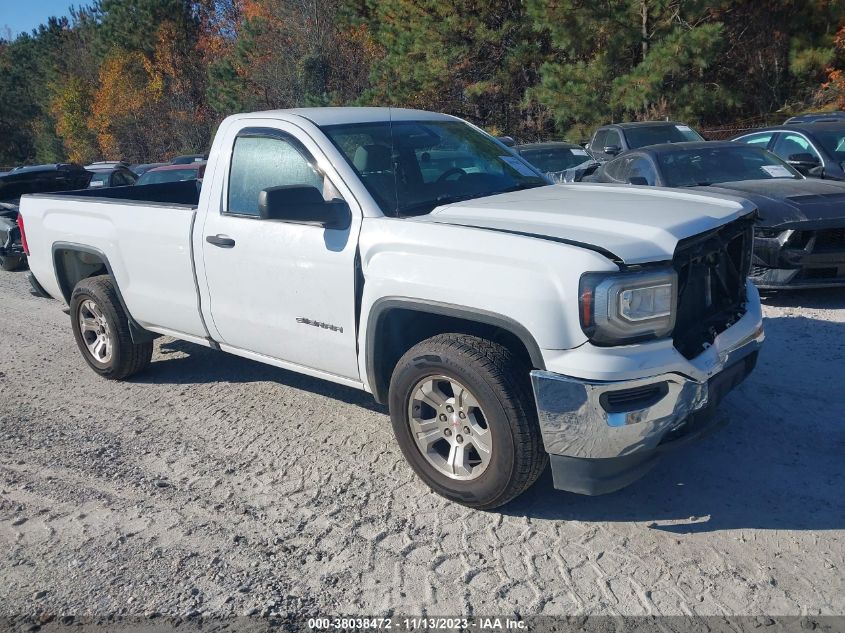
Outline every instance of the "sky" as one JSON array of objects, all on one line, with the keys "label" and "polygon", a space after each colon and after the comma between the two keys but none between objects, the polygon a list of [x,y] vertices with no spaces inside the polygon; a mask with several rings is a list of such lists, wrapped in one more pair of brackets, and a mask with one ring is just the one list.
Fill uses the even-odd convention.
[{"label": "sky", "polygon": [[40,24],[45,23],[49,16],[68,15],[70,5],[88,4],[82,0],[0,0],[0,37],[7,37],[10,33],[13,38],[22,32],[29,32]]}]

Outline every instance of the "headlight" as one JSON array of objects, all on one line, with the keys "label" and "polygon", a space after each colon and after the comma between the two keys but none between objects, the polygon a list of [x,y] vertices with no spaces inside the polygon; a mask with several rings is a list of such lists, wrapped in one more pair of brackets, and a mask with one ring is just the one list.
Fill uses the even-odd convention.
[{"label": "headlight", "polygon": [[771,239],[777,239],[778,242],[782,247],[791,241],[796,241],[801,234],[800,232],[790,229],[761,227],[754,227],[754,238]]},{"label": "headlight", "polygon": [[599,345],[616,345],[669,336],[674,328],[677,302],[677,275],[673,269],[663,269],[624,273],[586,273],[580,278],[579,309],[582,329],[592,342]]},{"label": "headlight", "polygon": [[771,239],[779,237],[783,231],[783,229],[763,227],[754,227],[754,236],[767,239]]}]

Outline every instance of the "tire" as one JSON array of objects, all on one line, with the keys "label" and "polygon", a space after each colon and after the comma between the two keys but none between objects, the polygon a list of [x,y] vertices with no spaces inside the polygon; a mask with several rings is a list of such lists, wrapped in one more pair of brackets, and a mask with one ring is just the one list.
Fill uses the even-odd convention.
[{"label": "tire", "polygon": [[[71,295],[70,307],[71,323],[75,339],[84,359],[93,370],[104,378],[115,380],[123,380],[146,369],[151,361],[153,341],[137,344],[132,341],[129,330],[129,320],[119,300],[113,279],[108,274],[84,279],[77,284]],[[83,318],[88,328],[83,332]],[[98,346],[97,341],[104,343]]]},{"label": "tire", "polygon": [[7,271],[14,271],[21,267],[25,257],[19,256],[0,256],[0,269]]},{"label": "tire", "polygon": [[547,464],[548,458],[542,443],[529,377],[530,368],[505,347],[486,339],[464,334],[441,334],[423,341],[412,348],[399,360],[392,375],[389,393],[389,407],[394,434],[405,457],[416,474],[436,493],[459,504],[478,509],[492,509],[504,504],[521,494],[535,482]]}]

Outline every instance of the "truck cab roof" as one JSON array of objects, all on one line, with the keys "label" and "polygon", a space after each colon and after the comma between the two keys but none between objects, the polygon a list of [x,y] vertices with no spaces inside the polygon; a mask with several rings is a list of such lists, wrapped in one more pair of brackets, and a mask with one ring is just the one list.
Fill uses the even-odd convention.
[{"label": "truck cab roof", "polygon": [[390,120],[397,121],[458,120],[449,115],[414,109],[383,107],[314,107],[310,108],[280,109],[232,115],[229,119],[233,121],[258,118],[272,119],[298,117],[304,118],[319,126],[326,126],[330,125],[381,122]]}]

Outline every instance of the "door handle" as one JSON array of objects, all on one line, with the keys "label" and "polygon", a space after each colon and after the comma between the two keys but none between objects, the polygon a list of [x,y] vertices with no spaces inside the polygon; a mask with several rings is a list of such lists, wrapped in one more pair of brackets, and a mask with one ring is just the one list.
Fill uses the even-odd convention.
[{"label": "door handle", "polygon": [[211,244],[223,248],[233,248],[235,245],[235,240],[226,236],[222,235],[210,235],[206,237],[206,241]]}]

